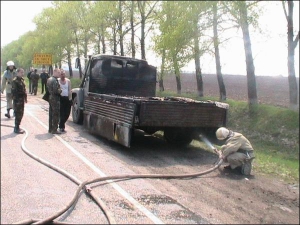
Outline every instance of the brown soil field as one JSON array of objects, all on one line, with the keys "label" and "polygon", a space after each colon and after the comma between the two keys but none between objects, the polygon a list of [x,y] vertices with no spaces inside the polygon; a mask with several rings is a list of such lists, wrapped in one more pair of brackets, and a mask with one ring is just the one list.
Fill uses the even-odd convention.
[{"label": "brown soil field", "polygon": [[[258,99],[259,103],[285,107],[289,107],[289,86],[287,77],[273,76],[256,76],[257,91]],[[223,75],[223,77],[226,89],[227,97],[229,99],[244,101],[247,101],[248,97],[247,88],[247,77],[242,75]],[[217,78],[216,74],[203,74],[203,84],[204,96],[211,97],[219,97],[219,90]],[[196,81],[195,74],[181,74],[182,89],[182,93],[196,93],[197,91]],[[169,75],[164,78],[164,86],[166,91],[176,91],[176,83],[175,76]],[[299,78],[297,78],[298,89],[299,87]],[[298,93],[298,100],[299,98],[299,91]]]}]

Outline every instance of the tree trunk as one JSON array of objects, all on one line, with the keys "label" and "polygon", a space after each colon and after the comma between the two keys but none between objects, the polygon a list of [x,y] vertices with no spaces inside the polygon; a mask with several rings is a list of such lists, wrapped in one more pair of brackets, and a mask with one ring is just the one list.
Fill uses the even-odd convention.
[{"label": "tree trunk", "polygon": [[288,1],[288,18],[287,16],[288,22],[288,72],[289,90],[289,94],[290,108],[294,110],[297,109],[298,101],[298,92],[297,79],[296,81],[294,62],[295,50],[299,37],[295,39],[295,43],[293,39],[294,38],[293,29],[294,29],[293,22],[293,9],[294,5],[293,1]]},{"label": "tree trunk", "polygon": [[[194,39],[194,55],[196,75],[197,89],[198,95],[199,97],[203,97],[204,96],[203,91],[203,82],[201,69],[200,62],[200,53],[199,44],[198,31],[196,28],[196,33],[197,33]],[[194,24],[197,25],[197,24],[198,23]]]},{"label": "tree trunk", "polygon": [[116,34],[116,30],[114,27],[113,32],[113,54],[116,55],[117,55],[117,45]]},{"label": "tree trunk", "polygon": [[51,77],[53,74],[53,67],[54,66],[50,65],[48,71],[48,73]]},{"label": "tree trunk", "polygon": [[177,60],[175,56],[173,56],[173,61],[175,73],[177,88],[177,94],[181,94],[181,86],[180,71],[178,65],[178,64]]},{"label": "tree trunk", "polygon": [[69,71],[69,75],[71,79],[73,76],[72,65],[71,58],[71,54],[68,50],[67,56]]},{"label": "tree trunk", "polygon": [[[80,55],[79,44],[78,37],[75,31],[76,44],[77,50],[77,56],[80,60]],[[82,78],[81,74],[82,74],[81,64],[79,64],[79,69],[80,79]],[[72,69],[71,67],[70,77],[74,76],[73,75],[72,73]],[[68,55],[68,65],[69,63],[69,53]],[[70,72],[70,68],[69,66],[69,70]]]},{"label": "tree trunk", "polygon": [[132,58],[135,58],[136,51],[135,46],[135,38],[134,23],[134,1],[132,0],[131,3],[131,11],[130,18],[131,34],[131,46],[132,54]]},{"label": "tree trunk", "polygon": [[247,14],[246,2],[242,1],[239,3],[241,4],[240,11],[241,25],[243,36],[244,45],[246,61],[247,75],[248,96],[248,102],[250,106],[252,105],[256,105],[258,102],[257,97],[256,80],[255,73],[255,69],[253,60],[251,42],[250,38],[248,21]]},{"label": "tree trunk", "polygon": [[162,58],[161,69],[161,73],[159,75],[159,88],[160,92],[163,92],[164,91],[163,76],[164,78],[165,68],[165,56],[166,52],[164,48],[162,51]]},{"label": "tree trunk", "polygon": [[145,59],[146,61],[145,45],[145,15],[142,16],[141,25],[141,55],[142,59]]},{"label": "tree trunk", "polygon": [[217,77],[219,88],[219,92],[220,96],[219,97],[220,101],[225,101],[226,99],[226,90],[221,70],[220,54],[219,49],[219,42],[217,26],[218,25],[217,12],[217,2],[213,2],[213,23],[214,39],[215,57],[216,65],[216,69]]},{"label": "tree trunk", "polygon": [[141,1],[138,1],[139,8],[140,12],[141,20],[141,58],[146,60],[145,45],[145,24],[146,20],[145,9],[145,2]]},{"label": "tree trunk", "polygon": [[96,46],[97,50],[97,54],[100,54],[101,52],[101,35],[100,30],[101,29],[97,28],[97,42]]},{"label": "tree trunk", "polygon": [[105,28],[101,27],[102,34],[101,38],[102,48],[102,53],[105,54],[106,52],[105,38],[104,33],[105,35],[104,29]]},{"label": "tree trunk", "polygon": [[123,21],[122,23],[123,18],[121,17],[123,17],[122,10],[122,1],[119,1],[119,14],[120,12],[119,17],[119,31],[118,29],[119,34],[120,46],[120,50],[121,56],[124,56],[124,50],[123,35]]}]

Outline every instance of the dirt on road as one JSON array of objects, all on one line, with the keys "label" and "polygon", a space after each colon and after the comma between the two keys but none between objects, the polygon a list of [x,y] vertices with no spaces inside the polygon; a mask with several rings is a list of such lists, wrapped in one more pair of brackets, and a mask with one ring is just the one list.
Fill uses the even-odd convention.
[{"label": "dirt on road", "polygon": [[[224,164],[217,170],[203,177],[193,179],[149,180],[156,187],[170,198],[178,202],[189,209],[189,213],[185,212],[180,216],[188,216],[194,219],[198,224],[197,215],[212,223],[241,224],[299,224],[299,184],[287,183],[276,177],[271,177],[255,172],[255,160],[254,163],[254,168],[251,176],[243,176],[237,170],[230,171],[224,170]],[[168,146],[164,140],[150,136],[143,136],[143,134],[136,133],[134,142],[130,149],[125,149],[110,142],[106,142],[113,146],[113,153],[122,160],[126,161],[129,165],[136,173],[169,174],[192,174],[211,168],[217,159],[216,155],[210,152],[197,147],[190,146],[183,149],[178,149]]]}]

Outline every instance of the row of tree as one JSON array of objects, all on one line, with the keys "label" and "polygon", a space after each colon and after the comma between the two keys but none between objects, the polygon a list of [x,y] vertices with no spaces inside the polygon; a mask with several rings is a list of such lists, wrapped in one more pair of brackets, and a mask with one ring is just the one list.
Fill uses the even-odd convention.
[{"label": "row of tree", "polygon": [[[70,76],[72,75],[71,59],[75,57],[87,58],[90,51],[96,54],[110,54],[135,57],[140,53],[140,58],[147,59],[147,49],[151,48],[161,59],[161,64],[158,75],[160,91],[164,91],[163,80],[166,71],[173,71],[175,75],[177,84],[177,92],[181,94],[180,70],[192,60],[195,62],[196,79],[198,95],[203,97],[203,85],[201,67],[201,59],[205,53],[212,53],[215,57],[217,79],[220,91],[220,101],[226,100],[226,90],[222,75],[221,64],[220,45],[225,41],[223,33],[231,29],[240,29],[242,33],[245,55],[248,90],[248,101],[251,106],[258,103],[257,97],[255,68],[253,60],[249,26],[258,27],[258,18],[263,12],[260,1],[53,1],[51,7],[45,9],[33,19],[37,28],[23,35],[17,40],[10,43],[2,48],[2,63],[12,59],[18,64],[30,68],[34,52],[53,54],[53,61],[56,67],[61,67],[62,63],[68,63]],[[288,29],[288,73],[290,89],[290,107],[297,107],[297,94],[298,90],[295,73],[294,62],[295,49],[298,43],[299,35],[294,39],[293,15],[293,1],[281,2],[287,19]]]}]

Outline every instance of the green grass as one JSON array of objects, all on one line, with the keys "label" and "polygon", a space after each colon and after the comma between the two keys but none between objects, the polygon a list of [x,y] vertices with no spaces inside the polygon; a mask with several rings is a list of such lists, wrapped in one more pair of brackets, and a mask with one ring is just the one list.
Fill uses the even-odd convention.
[{"label": "green grass", "polygon": [[80,86],[81,82],[81,79],[77,78],[70,78],[72,88],[76,88]]},{"label": "green grass", "polygon": [[[289,109],[270,105],[260,104],[250,109],[247,102],[237,101],[229,99],[224,102],[229,103],[228,128],[244,134],[251,142],[255,150],[256,157],[253,164],[255,171],[272,176],[276,176],[289,182],[299,182],[299,113]],[[201,98],[194,93],[190,94],[182,93],[184,94],[179,95],[174,92],[167,91],[165,92],[157,92],[157,96],[163,97],[170,96],[179,96],[191,98],[197,100],[207,100],[218,101],[218,97],[209,97]],[[204,146],[194,141],[191,144],[202,148]]]}]

